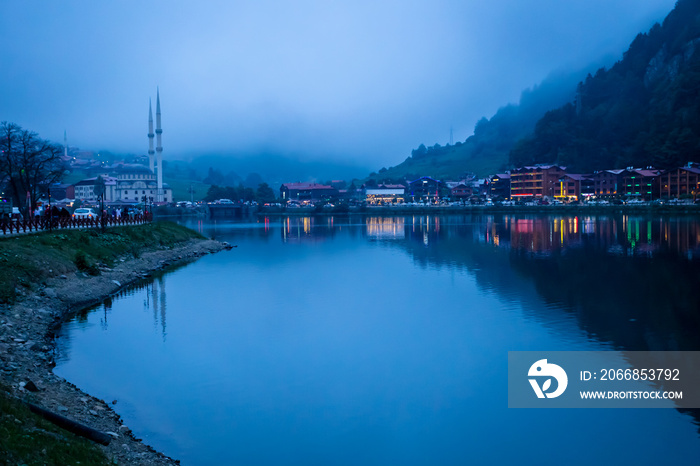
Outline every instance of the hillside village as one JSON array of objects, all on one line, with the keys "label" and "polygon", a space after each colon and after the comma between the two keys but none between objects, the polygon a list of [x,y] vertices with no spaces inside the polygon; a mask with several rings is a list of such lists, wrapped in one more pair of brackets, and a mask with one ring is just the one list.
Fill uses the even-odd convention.
[{"label": "hillside village", "polygon": [[[481,178],[467,176],[459,180],[438,179],[428,176],[397,182],[377,182],[371,179],[358,187],[341,180],[334,180],[327,184],[311,182],[291,182],[282,184],[274,203],[291,207],[345,203],[350,205],[445,204],[486,204],[499,203],[512,204],[613,203],[676,202],[695,203],[700,189],[700,163],[690,162],[683,166],[668,170],[659,170],[652,167],[599,170],[589,174],[574,173],[559,165],[539,165],[527,166]],[[47,204],[70,209],[83,205],[96,205],[101,201],[111,208],[142,208],[146,205],[192,205],[187,199],[176,198],[168,183],[163,183],[163,201],[157,201],[158,191],[156,177],[146,164],[148,159],[144,156],[110,163],[97,160],[92,153],[64,156],[64,161],[73,173],[84,173],[86,177],[72,183],[56,183],[50,186],[34,208],[39,211]],[[257,203],[255,199],[224,199],[234,203]],[[104,185],[104,197],[100,199],[99,192]],[[220,199],[206,199],[218,203]]]},{"label": "hillside village", "polygon": [[480,204],[493,202],[524,203],[593,203],[623,202],[639,203],[656,201],[695,202],[700,191],[700,163],[689,162],[684,166],[668,170],[659,170],[652,167],[599,170],[590,174],[571,173],[566,167],[554,165],[539,165],[527,166],[481,179],[472,176],[458,181],[440,180],[425,176],[401,183],[367,183],[359,189],[344,189],[344,182],[335,182],[330,185],[311,183],[284,183],[280,189],[280,198],[283,202],[302,205],[334,200],[364,202],[370,205],[385,205],[407,203],[435,204],[443,202]]}]

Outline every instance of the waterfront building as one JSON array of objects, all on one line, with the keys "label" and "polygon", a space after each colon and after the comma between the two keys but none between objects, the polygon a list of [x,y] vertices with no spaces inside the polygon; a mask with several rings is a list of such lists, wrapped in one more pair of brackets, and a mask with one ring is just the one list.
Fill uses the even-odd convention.
[{"label": "waterfront building", "polygon": [[406,189],[404,185],[381,184],[375,187],[365,187],[365,201],[369,204],[376,205],[403,203]]},{"label": "waterfront building", "polygon": [[412,201],[419,201],[421,200],[429,202],[437,202],[440,198],[440,192],[443,187],[443,183],[428,176],[424,176],[420,178],[410,182],[408,188],[408,195]]},{"label": "waterfront building", "polygon": [[637,197],[641,199],[650,200],[659,197],[659,192],[657,179],[660,172],[652,167],[648,167],[645,169],[635,169],[630,167],[620,173],[622,183],[619,190],[620,194],[630,197]]},{"label": "waterfront building", "polygon": [[561,200],[574,201],[578,201],[593,196],[595,193],[594,181],[589,175],[575,174],[566,174],[560,178],[555,186],[555,192],[554,197]]},{"label": "waterfront building", "polygon": [[465,181],[461,181],[449,186],[450,191],[450,195],[451,199],[456,200],[463,200],[467,199],[472,196],[474,192],[474,188],[471,183]]},{"label": "waterfront building", "polygon": [[626,170],[622,169],[616,169],[614,170],[602,170],[594,172],[591,177],[594,183],[594,192],[597,197],[609,197],[617,195],[620,191],[620,188],[622,184],[622,173]]},{"label": "waterfront building", "polygon": [[280,196],[283,202],[296,201],[303,203],[309,203],[319,201],[329,201],[338,198],[339,192],[335,187],[314,183],[301,183],[286,183],[281,185],[280,190]]},{"label": "waterfront building", "polygon": [[490,178],[489,186],[489,190],[491,197],[499,197],[503,199],[511,199],[511,178],[510,173],[502,173],[494,175]]},{"label": "waterfront building", "polygon": [[511,198],[542,197],[546,196],[553,197],[555,192],[555,186],[558,182],[560,178],[566,174],[566,167],[554,165],[537,165],[522,167],[511,171],[510,176],[510,192]]},{"label": "waterfront building", "polygon": [[692,195],[695,200],[700,190],[700,164],[692,163],[688,163],[685,167],[681,167],[665,171],[659,175],[660,196],[666,198],[677,198],[684,195]]}]

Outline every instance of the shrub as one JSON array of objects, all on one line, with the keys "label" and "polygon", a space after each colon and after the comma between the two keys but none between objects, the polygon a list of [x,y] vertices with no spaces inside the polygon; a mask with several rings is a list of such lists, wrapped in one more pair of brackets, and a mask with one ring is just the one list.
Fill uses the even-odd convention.
[{"label": "shrub", "polygon": [[94,262],[90,261],[86,254],[82,251],[78,251],[75,256],[75,264],[78,270],[85,272],[91,275],[99,275],[100,272],[98,267]]}]

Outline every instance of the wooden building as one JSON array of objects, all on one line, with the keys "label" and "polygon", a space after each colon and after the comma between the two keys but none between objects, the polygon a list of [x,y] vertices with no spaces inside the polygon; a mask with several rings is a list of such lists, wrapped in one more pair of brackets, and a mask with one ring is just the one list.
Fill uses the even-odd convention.
[{"label": "wooden building", "polygon": [[665,171],[659,175],[660,196],[666,198],[677,198],[684,195],[692,195],[695,200],[699,191],[700,193],[700,166],[691,163],[684,167],[680,167],[675,169]]},{"label": "wooden building", "polygon": [[566,174],[560,178],[555,186],[555,193],[554,197],[561,200],[578,201],[595,195],[594,181],[591,176],[579,174]]},{"label": "wooden building", "polygon": [[597,197],[610,197],[615,196],[620,192],[620,188],[622,184],[622,173],[626,170],[622,169],[616,169],[614,170],[603,170],[595,172],[591,177],[594,183],[594,192]]},{"label": "wooden building", "polygon": [[491,197],[499,197],[503,199],[511,199],[511,175],[508,173],[503,173],[501,174],[496,174],[490,178],[490,187],[489,189]]},{"label": "wooden building", "polygon": [[533,166],[521,167],[510,172],[510,197],[516,199],[530,197],[553,197],[555,193],[555,186],[558,182],[560,178],[566,174],[566,167],[562,167],[554,165],[539,165]]}]

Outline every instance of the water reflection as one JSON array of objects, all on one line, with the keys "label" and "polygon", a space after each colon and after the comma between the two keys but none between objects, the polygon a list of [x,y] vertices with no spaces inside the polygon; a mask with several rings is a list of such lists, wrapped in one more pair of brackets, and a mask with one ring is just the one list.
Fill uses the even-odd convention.
[{"label": "water reflection", "polygon": [[384,240],[394,240],[403,239],[405,236],[405,219],[402,217],[371,217],[366,219],[366,236],[371,239]]},{"label": "water reflection", "polygon": [[160,326],[163,341],[166,341],[166,310],[167,308],[166,299],[165,280],[163,276],[159,276],[146,285],[147,293],[146,291],[144,302],[144,312],[152,308],[153,318],[154,329]]},{"label": "water reflection", "polygon": [[[648,462],[692,464],[700,440],[690,417],[671,410],[516,410],[506,408],[506,353],[511,350],[698,349],[698,293],[700,261],[695,256],[697,227],[690,219],[609,217],[488,215],[420,216],[387,217],[263,217],[244,223],[193,224],[203,233],[240,246],[230,251],[211,255],[115,299],[113,304],[62,328],[61,349],[74,341],[75,351],[55,371],[100,398],[119,400],[117,407],[126,423],[153,445],[191,464],[467,464],[542,463],[540,439],[545,431],[554,460],[577,464]],[[616,443],[585,441],[588,432]],[[644,444],[645,450],[624,448],[636,442]]]},{"label": "water reflection", "polygon": [[635,350],[700,350],[700,314],[700,222],[694,217],[611,215],[603,216],[477,215],[428,216],[427,215],[387,217],[290,217],[257,219],[256,229],[249,226],[213,225],[207,234],[231,234],[242,239],[249,236],[268,237],[277,231],[284,243],[319,243],[331,238],[343,230],[352,236],[360,234],[369,241],[385,242],[408,252],[419,267],[447,266],[470,270],[483,288],[509,296],[524,294],[523,288],[533,282],[538,295],[549,305],[532,310],[533,316],[552,321],[560,320],[563,314],[576,319],[580,326],[590,337],[622,349]]},{"label": "water reflection", "polygon": [[91,326],[88,317],[91,313],[99,312],[99,326],[102,332],[110,331],[110,325],[113,303],[123,298],[143,295],[143,312],[152,315],[152,329],[159,333],[162,342],[166,342],[167,336],[166,317],[167,309],[166,275],[158,274],[155,278],[141,280],[128,287],[121,290],[114,295],[106,299],[99,305],[84,309],[75,316],[68,325],[64,325],[59,328],[55,336],[57,363],[65,362],[70,360],[72,352],[70,334],[72,327],[86,329]]},{"label": "water reflection", "polygon": [[532,252],[548,254],[558,250],[580,247],[584,239],[596,241],[599,246],[606,247],[611,254],[652,256],[660,251],[672,251],[685,256],[689,259],[700,258],[700,225],[695,219],[684,217],[668,218],[621,215],[616,217],[608,216],[535,216],[525,217],[511,216],[487,217],[487,240],[498,246],[512,247]]}]

